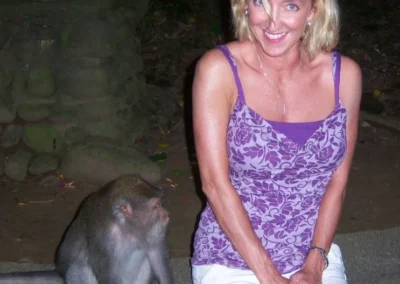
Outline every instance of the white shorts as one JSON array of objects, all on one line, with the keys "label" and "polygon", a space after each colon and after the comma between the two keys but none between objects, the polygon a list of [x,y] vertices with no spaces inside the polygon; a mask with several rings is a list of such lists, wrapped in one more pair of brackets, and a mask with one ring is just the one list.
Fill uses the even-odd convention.
[{"label": "white shorts", "polygon": [[[235,269],[220,265],[214,264],[216,265],[204,265],[192,266],[192,278],[193,284],[260,284],[254,273],[250,270]],[[323,271],[322,282],[324,284],[347,284],[347,279],[340,249],[337,244],[332,244],[331,248],[328,254],[329,266]],[[288,279],[298,271],[294,271],[290,273],[281,275]]]}]

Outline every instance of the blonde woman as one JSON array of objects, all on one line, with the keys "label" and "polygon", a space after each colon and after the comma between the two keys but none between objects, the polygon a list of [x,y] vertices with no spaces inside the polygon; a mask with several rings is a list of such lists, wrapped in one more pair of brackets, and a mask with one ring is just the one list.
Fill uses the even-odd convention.
[{"label": "blonde woman", "polygon": [[343,202],[345,190],[356,141],[361,93],[361,70],[355,62],[333,50],[337,43],[339,30],[339,13],[336,0],[231,0],[237,40],[209,51],[198,61],[193,88],[193,108],[195,141],[203,189],[208,201],[201,215],[194,241],[194,253],[191,261],[193,283],[269,283],[333,283],[338,284],[347,283],[340,249],[333,241]]}]

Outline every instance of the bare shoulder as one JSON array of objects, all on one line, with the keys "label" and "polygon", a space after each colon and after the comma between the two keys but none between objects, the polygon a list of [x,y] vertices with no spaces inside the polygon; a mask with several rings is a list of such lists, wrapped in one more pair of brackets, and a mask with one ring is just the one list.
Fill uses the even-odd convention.
[{"label": "bare shoulder", "polygon": [[[214,48],[205,53],[199,60],[196,65],[195,77],[193,87],[193,96],[212,96],[211,100],[217,99],[215,94],[219,94],[217,97],[221,98],[220,94],[223,94],[224,98],[232,102],[234,98],[234,94],[236,89],[236,85],[234,75],[228,59],[220,49]],[[229,43],[227,46],[230,52],[234,53],[235,49],[235,43]]]},{"label": "bare shoulder", "polygon": [[230,64],[227,58],[220,49],[216,47],[206,52],[202,57],[201,57],[197,63],[196,68],[196,73],[203,73],[207,74],[210,79],[216,76],[224,76],[226,72],[230,71]]},{"label": "bare shoulder", "polygon": [[[359,103],[361,97],[362,79],[362,72],[360,67],[356,61],[347,56],[341,55],[340,82],[340,87],[339,91],[342,102],[347,106],[351,106],[355,105]],[[317,67],[318,73],[323,77],[323,81],[326,83],[332,84],[332,54],[327,52],[328,53],[320,53],[312,64]]]},{"label": "bare shoulder", "polygon": [[349,57],[345,56],[341,56],[341,62],[340,91],[340,95],[341,99],[347,108],[351,109],[358,108],[360,103],[362,91],[362,71],[358,63]]},{"label": "bare shoulder", "polygon": [[345,56],[341,56],[341,79],[345,82],[349,83],[353,82],[356,83],[360,83],[360,81],[362,77],[362,72],[360,67],[358,63],[349,57]]},{"label": "bare shoulder", "polygon": [[[232,72],[231,69],[230,64],[227,58],[222,51],[217,48],[213,48],[205,53],[200,59],[197,64],[197,70],[202,71],[211,72],[209,71],[219,72],[223,72],[227,71]],[[229,51],[232,56],[232,58],[235,62],[235,64],[239,64],[243,60],[242,55],[248,49],[250,45],[248,43],[244,43],[236,41],[234,41],[227,44],[226,45]],[[226,74],[223,75],[226,77]]]},{"label": "bare shoulder", "polygon": [[[206,52],[198,61],[196,65],[194,88],[199,85],[206,87],[214,88],[219,89],[225,88],[229,84],[229,80],[226,80],[227,75],[230,70],[230,66],[229,62],[224,54],[218,49],[214,48]],[[225,80],[222,80],[224,76]]]}]

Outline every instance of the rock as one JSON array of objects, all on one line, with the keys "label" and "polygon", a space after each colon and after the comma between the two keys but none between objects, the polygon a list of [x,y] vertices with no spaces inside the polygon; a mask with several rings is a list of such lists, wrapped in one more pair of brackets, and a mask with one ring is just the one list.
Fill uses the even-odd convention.
[{"label": "rock", "polygon": [[43,98],[48,98],[54,93],[55,89],[55,80],[54,75],[52,71],[49,67],[39,67],[32,70],[28,77],[28,91],[35,96]]},{"label": "rock", "polygon": [[77,22],[73,25],[66,28],[62,33],[61,47],[63,47],[64,57],[68,59],[84,57],[101,58],[106,58],[113,55],[116,50],[116,43],[111,26],[107,23],[100,20],[94,20],[82,20]]},{"label": "rock", "polygon": [[28,172],[33,175],[39,175],[56,170],[58,166],[58,160],[55,158],[49,155],[42,155],[35,157],[31,162],[28,169]]},{"label": "rock", "polygon": [[24,180],[27,174],[28,165],[32,156],[32,155],[29,151],[20,149],[19,150],[5,159],[5,163],[4,171],[6,175],[12,179],[20,181]]},{"label": "rock", "polygon": [[106,70],[99,68],[88,68],[86,69],[82,69],[75,72],[69,74],[68,78],[63,82],[63,90],[70,95],[77,98],[103,97],[109,95],[109,91],[108,76]]},{"label": "rock", "polygon": [[160,169],[158,165],[149,160],[146,156],[129,148],[117,147],[102,143],[90,142],[76,145],[70,148],[68,152],[61,162],[60,170],[67,179],[86,182],[98,185],[103,185],[124,174],[135,174],[139,175],[150,183],[155,183],[159,181],[161,177]]},{"label": "rock", "polygon": [[79,127],[72,127],[68,129],[65,134],[64,140],[66,144],[70,145],[77,142],[82,141],[83,141],[89,137],[90,135],[88,132],[83,129]]},{"label": "rock", "polygon": [[0,105],[0,123],[11,123],[16,117],[16,108],[14,102],[14,101],[10,95],[4,97],[2,102]]},{"label": "rock", "polygon": [[108,23],[114,28],[116,28],[116,27],[124,24],[125,22],[125,17],[122,11],[120,9],[118,10],[111,10],[106,13],[105,17]]},{"label": "rock", "polygon": [[42,153],[50,153],[59,151],[63,146],[63,138],[56,128],[54,126],[46,124],[31,124],[24,127],[23,139],[24,143],[37,152]]},{"label": "rock", "polygon": [[68,47],[70,40],[72,29],[72,27],[71,26],[67,26],[61,31],[60,36],[60,46],[62,49],[66,49]]},{"label": "rock", "polygon": [[70,103],[58,104],[54,106],[51,112],[51,121],[62,121],[71,122],[76,121],[80,122],[85,121],[89,122],[92,121],[97,121],[101,120],[106,117],[109,119],[115,115],[115,109],[113,99],[112,97],[105,97],[107,98],[89,99],[85,102],[78,102],[78,101]]},{"label": "rock", "polygon": [[1,138],[1,146],[6,148],[14,146],[18,144],[22,136],[23,131],[23,127],[20,125],[19,125],[12,124],[7,126]]},{"label": "rock", "polygon": [[25,76],[22,74],[17,74],[14,78],[13,84],[12,85],[12,89],[11,93],[12,97],[15,101],[19,101],[23,96],[25,92],[24,92],[26,80]]},{"label": "rock", "polygon": [[71,0],[68,2],[70,6],[74,8],[74,10],[82,10],[86,12],[87,13],[95,13],[100,16],[106,13],[106,12],[114,7],[115,0]]},{"label": "rock", "polygon": [[56,186],[63,182],[61,182],[58,176],[54,175],[50,175],[45,177],[40,181],[40,184],[47,187],[52,186]]},{"label": "rock", "polygon": [[54,49],[53,40],[49,38],[49,35],[36,35],[36,37],[30,39],[26,37],[22,39],[18,39],[13,42],[13,46],[16,54],[17,54],[20,61],[26,63],[36,63],[44,60],[49,58],[53,53]]},{"label": "rock", "polygon": [[123,144],[125,146],[133,146],[135,142],[138,138],[142,137],[145,131],[148,127],[149,125],[149,121],[148,117],[144,115],[136,114],[134,118],[133,117],[132,122],[126,125],[127,129],[126,134],[125,132]]},{"label": "rock", "polygon": [[4,173],[4,169],[5,155],[2,153],[0,153],[0,175],[1,177]]},{"label": "rock", "polygon": [[10,84],[13,78],[13,77],[10,71],[4,69],[0,69],[0,93],[3,93]]},{"label": "rock", "polygon": [[30,122],[38,121],[43,119],[49,116],[49,107],[45,105],[40,105],[24,104],[20,106],[19,106],[17,110],[17,114],[24,120]]},{"label": "rock", "polygon": [[60,123],[70,123],[75,122],[79,120],[78,114],[75,109],[71,108],[66,108],[62,105],[58,104],[55,104],[51,109],[50,111],[49,118],[51,122],[55,124]]},{"label": "rock", "polygon": [[121,132],[121,131],[117,126],[117,125],[110,121],[104,120],[100,120],[102,121],[92,123],[88,123],[82,126],[83,129],[92,136],[97,137],[101,137],[110,139],[114,141],[119,140],[119,138],[123,135],[125,134]]}]

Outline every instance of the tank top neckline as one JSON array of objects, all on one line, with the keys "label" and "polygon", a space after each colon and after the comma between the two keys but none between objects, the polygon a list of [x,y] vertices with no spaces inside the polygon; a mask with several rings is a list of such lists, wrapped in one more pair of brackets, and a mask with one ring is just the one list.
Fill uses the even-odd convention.
[{"label": "tank top neckline", "polygon": [[234,58],[230,51],[226,45],[218,45],[217,48],[221,50],[225,55],[228,59],[235,78],[235,82],[238,90],[238,94],[235,105],[240,101],[248,110],[256,115],[263,120],[267,122],[272,126],[286,125],[301,126],[305,125],[310,126],[316,126],[321,124],[334,114],[334,113],[342,104],[341,100],[339,96],[340,73],[341,61],[340,54],[336,51],[332,51],[333,67],[334,92],[335,96],[335,107],[324,119],[307,122],[298,122],[276,121],[265,118],[257,112],[247,104],[245,99],[244,92],[238,72],[236,63]]},{"label": "tank top neckline", "polygon": [[249,106],[246,104],[243,88],[240,80],[236,63],[234,58],[226,45],[220,45],[216,47],[221,50],[228,60],[231,66],[232,71],[234,75],[235,81],[238,91],[238,96],[236,100],[234,111],[239,104],[246,108],[249,114],[265,124],[276,132],[298,145],[303,145],[320,129],[324,126],[327,120],[337,112],[342,106],[339,96],[340,68],[341,58],[339,53],[335,51],[332,52],[332,69],[334,85],[335,107],[324,119],[310,122],[285,122],[273,121],[265,118]]}]

